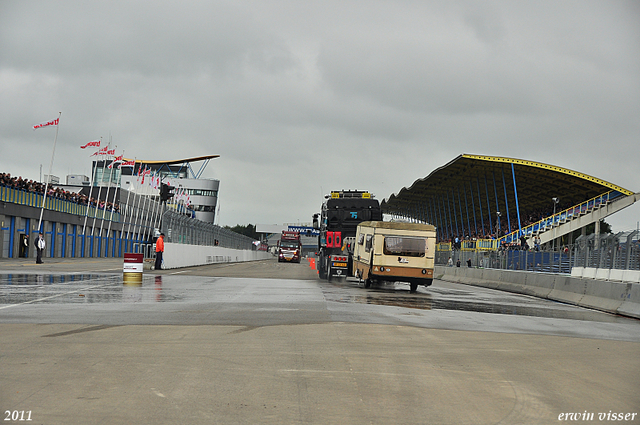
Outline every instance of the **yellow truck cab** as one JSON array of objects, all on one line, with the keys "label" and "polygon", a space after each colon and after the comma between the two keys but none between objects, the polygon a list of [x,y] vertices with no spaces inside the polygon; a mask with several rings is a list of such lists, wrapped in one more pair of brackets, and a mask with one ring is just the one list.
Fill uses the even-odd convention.
[{"label": "yellow truck cab", "polygon": [[413,223],[373,221],[359,223],[357,229],[353,257],[353,275],[364,282],[365,289],[369,287],[374,282],[393,282],[397,281],[410,283],[411,292],[416,292],[418,285],[428,286],[432,284],[436,241],[436,231],[434,225]]}]

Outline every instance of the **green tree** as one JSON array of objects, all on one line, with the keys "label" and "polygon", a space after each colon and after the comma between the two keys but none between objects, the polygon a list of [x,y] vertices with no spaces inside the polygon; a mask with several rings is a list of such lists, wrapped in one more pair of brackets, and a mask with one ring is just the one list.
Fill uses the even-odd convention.
[{"label": "green tree", "polygon": [[246,225],[240,225],[238,224],[232,227],[228,226],[223,227],[232,231],[249,237],[253,239],[259,240],[260,239],[259,235],[256,231],[255,225],[250,224]]}]

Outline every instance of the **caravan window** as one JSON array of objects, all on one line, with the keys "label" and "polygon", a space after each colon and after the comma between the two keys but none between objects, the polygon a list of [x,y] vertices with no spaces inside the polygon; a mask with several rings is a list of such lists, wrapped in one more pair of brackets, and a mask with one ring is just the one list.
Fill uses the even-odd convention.
[{"label": "caravan window", "polygon": [[426,239],[422,238],[387,236],[384,240],[384,246],[383,253],[386,255],[394,255],[414,257],[424,257],[426,249]]},{"label": "caravan window", "polygon": [[358,245],[363,245],[364,243],[364,234],[360,234],[358,240]]},{"label": "caravan window", "polygon": [[366,241],[365,248],[365,252],[370,252],[372,248],[373,242],[373,235],[366,235]]}]

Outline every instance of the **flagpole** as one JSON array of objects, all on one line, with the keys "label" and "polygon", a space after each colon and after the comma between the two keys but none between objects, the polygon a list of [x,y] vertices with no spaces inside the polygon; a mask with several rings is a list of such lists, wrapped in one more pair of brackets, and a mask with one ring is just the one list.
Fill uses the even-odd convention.
[{"label": "flagpole", "polygon": [[[131,188],[133,185],[133,181],[132,179],[129,185],[127,197],[125,206],[124,215],[121,214],[122,223],[121,238],[122,240],[122,231],[124,231],[125,224],[125,220],[127,217],[127,211],[130,211],[129,200],[131,192]],[[135,174],[135,165],[137,158],[134,158],[134,163],[132,169],[132,178]],[[128,231],[125,233],[127,237],[125,244],[125,252],[127,251],[126,246],[128,242]],[[130,229],[130,224],[129,227]]]},{"label": "flagpole", "polygon": [[[133,233],[135,234],[138,221],[139,209],[140,203],[140,199],[141,195],[137,193],[136,194],[136,200],[133,201],[135,205],[137,200],[137,205],[135,208],[135,217],[133,225]],[[143,178],[144,180],[144,176],[143,174]],[[139,188],[142,189],[142,187]],[[133,241],[136,242],[136,240]]]},{"label": "flagpole", "polygon": [[58,123],[56,126],[56,130],[52,155],[50,163],[49,172],[47,179],[46,179],[43,199],[38,226],[39,232],[43,232],[42,225],[42,221],[45,204],[48,191],[48,184],[51,179],[52,167],[54,159],[55,151],[58,135],[59,125],[59,121],[61,116],[61,112],[59,112]]},{"label": "flagpole", "polygon": [[[92,225],[92,241],[95,242],[94,238],[95,236],[95,226],[97,218],[97,211],[99,206],[101,193],[102,185],[100,185],[96,201],[96,205],[94,211],[94,219]],[[104,160],[103,158],[103,170],[101,174],[101,184],[104,180],[104,170],[106,162],[105,158]],[[112,149],[110,149],[110,147],[111,139],[108,144],[107,152]],[[93,248],[91,251],[91,256],[93,256]],[[104,217],[104,213],[103,211],[103,215]]]},{"label": "flagpole", "polygon": [[[140,235],[143,234],[143,227],[144,227],[147,220],[146,216],[145,218],[145,213],[147,217],[148,215],[147,205],[147,201],[149,197],[148,189],[151,185],[147,182],[147,186],[144,191],[145,192],[141,215],[140,226],[138,232],[138,238],[140,238]],[[153,179],[149,179],[150,182]]]},{"label": "flagpole", "polygon": [[[140,243],[141,239],[142,228],[144,221],[144,217],[146,202],[146,197],[147,187],[143,184],[139,195],[140,197],[140,201],[138,205],[139,219],[139,223],[136,217],[137,232],[136,239],[139,244],[139,249],[141,249]],[[134,230],[135,232],[135,227]]]},{"label": "flagpole", "polygon": [[[140,219],[140,223],[138,224],[136,219],[136,223],[138,226],[136,237],[136,240],[140,240],[141,229],[144,221],[144,210],[146,203],[146,186],[143,184],[139,195],[143,197],[142,198],[141,201],[142,205],[139,204]],[[135,232],[135,227],[134,230]]]},{"label": "flagpole", "polygon": [[[116,194],[121,186],[122,177],[122,173],[121,173],[118,185],[114,188],[114,192],[111,210],[111,213],[109,219],[109,223],[107,233],[107,241],[108,239],[110,234],[112,221],[113,219],[113,215],[115,208]],[[124,150],[123,148],[122,158],[124,158]],[[121,169],[120,165],[117,169]],[[115,243],[115,236],[114,238],[114,245]],[[108,252],[107,255],[108,257]]]},{"label": "flagpole", "polygon": [[[157,226],[155,225],[158,221],[159,207],[161,204],[160,200],[155,201],[154,199],[154,212],[152,218],[152,225],[155,232],[155,230]],[[160,176],[158,176],[158,179],[159,185],[161,185],[160,180]],[[162,186],[159,186],[159,187],[155,188],[158,189]],[[154,232],[154,237],[155,235],[155,233]]]},{"label": "flagpole", "polygon": [[[135,208],[130,207],[128,203],[131,190],[130,191],[127,200],[127,209],[130,209],[129,219],[127,232],[127,236],[131,238],[131,221],[133,217],[134,209]],[[142,165],[142,162],[138,168],[138,174],[140,173],[140,169]],[[134,162],[134,166],[133,171],[135,176],[135,160]],[[133,183],[133,179],[132,182],[131,187],[132,185],[135,190],[135,186]],[[134,196],[134,200],[132,202],[134,205],[136,200]],[[130,240],[127,240],[127,244],[128,242]]]},{"label": "flagpole", "polygon": [[[114,153],[113,158],[111,163],[108,186],[107,187],[107,192],[105,198],[105,206],[103,210],[103,214],[100,227],[100,238],[102,238],[102,234],[104,222],[106,215],[106,210],[108,202],[109,189],[110,189],[112,181],[113,171],[113,167],[116,156],[115,150],[117,149],[117,144],[114,149]],[[111,141],[111,135],[110,137],[110,143]]]},{"label": "flagpole", "polygon": [[[93,165],[91,163],[91,172],[90,187],[90,191],[88,197],[87,204],[87,208],[86,208],[84,221],[82,233],[84,239],[88,215],[89,210],[90,208],[92,189],[93,189],[94,175]],[[96,155],[95,154],[95,153],[91,155],[92,156]],[[101,137],[100,141],[101,143],[102,139]]]},{"label": "flagpole", "polygon": [[155,195],[154,191],[159,189],[160,176],[158,173],[154,178],[154,186],[152,186],[152,191],[150,197],[151,203],[150,208],[151,206],[151,213],[149,219],[149,224],[152,233],[151,237],[155,237],[155,223],[157,211],[157,203],[155,200]]},{"label": "flagpole", "polygon": [[[160,225],[162,210],[162,203],[159,196],[158,195],[158,200],[156,203],[156,210],[154,216],[153,225],[154,223],[154,229],[157,227],[161,233]],[[159,175],[158,178],[158,189],[161,189],[162,185],[162,179]]]}]

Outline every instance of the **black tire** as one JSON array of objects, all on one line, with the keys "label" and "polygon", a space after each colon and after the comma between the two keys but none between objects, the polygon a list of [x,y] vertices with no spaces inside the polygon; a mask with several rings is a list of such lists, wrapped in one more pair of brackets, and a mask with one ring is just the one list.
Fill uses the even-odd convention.
[{"label": "black tire", "polygon": [[410,283],[410,291],[411,293],[415,293],[417,291],[418,285],[417,283]]},{"label": "black tire", "polygon": [[332,276],[331,271],[332,273],[331,267],[329,264],[327,267],[327,278],[326,278],[328,282],[331,282],[332,278]]},{"label": "black tire", "polygon": [[325,259],[324,255],[320,255],[317,262],[317,266],[319,274],[320,279],[326,279],[327,277],[327,272],[325,266]]},{"label": "black tire", "polygon": [[368,279],[365,279],[364,284],[364,288],[367,289],[371,287],[372,283],[372,282],[370,278],[366,278]]}]

